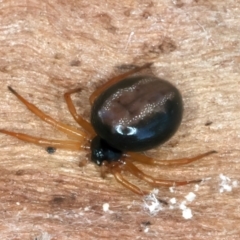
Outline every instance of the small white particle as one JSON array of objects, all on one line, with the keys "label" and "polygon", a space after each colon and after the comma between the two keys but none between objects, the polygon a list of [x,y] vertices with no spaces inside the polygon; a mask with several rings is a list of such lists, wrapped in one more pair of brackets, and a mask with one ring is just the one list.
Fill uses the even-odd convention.
[{"label": "small white particle", "polygon": [[219,191],[221,192],[219,193],[223,193],[225,191],[229,192],[232,191],[232,187],[229,185],[226,184],[222,186]]},{"label": "small white particle", "polygon": [[185,196],[185,197],[187,201],[191,202],[195,199],[196,195],[192,192],[189,192],[189,194]]},{"label": "small white particle", "polygon": [[169,187],[169,190],[172,194],[175,190],[175,187]]},{"label": "small white particle", "polygon": [[186,204],[186,201],[183,201],[179,206],[179,207],[181,210],[185,210],[187,208],[185,204]]},{"label": "small white particle", "polygon": [[149,230],[149,228],[145,228],[144,231],[146,234]]},{"label": "small white particle", "polygon": [[103,206],[103,211],[105,212],[109,211],[109,204],[108,203],[104,203]]},{"label": "small white particle", "polygon": [[190,208],[187,208],[183,210],[182,213],[183,218],[187,219],[191,219],[193,215],[192,216],[192,212]]},{"label": "small white particle", "polygon": [[86,207],[85,206],[84,211],[89,211],[90,207]]},{"label": "small white particle", "polygon": [[126,46],[125,45],[125,50],[127,50],[129,45],[131,42],[132,38],[134,34],[134,32],[131,32],[129,35]]},{"label": "small white particle", "polygon": [[20,205],[20,202],[16,202],[16,205]]},{"label": "small white particle", "polygon": [[51,240],[52,239],[51,234],[50,236],[47,232],[43,232],[41,235],[34,237],[34,240]]},{"label": "small white particle", "polygon": [[219,175],[219,176],[222,181],[226,181],[229,182],[230,180],[230,178],[226,176],[225,176],[222,174]]},{"label": "small white particle", "polygon": [[173,209],[176,207],[172,205],[175,205],[177,201],[176,198],[172,198],[168,201],[170,202],[169,209]]},{"label": "small white particle", "polygon": [[159,189],[155,189],[155,187],[152,191],[152,192],[154,195],[158,195],[159,191]]},{"label": "small white particle", "polygon": [[199,189],[199,185],[197,183],[194,187],[194,191],[198,191]]},{"label": "small white particle", "polygon": [[208,181],[212,179],[211,177],[207,177],[209,178],[204,178],[202,182],[204,182]]},{"label": "small white particle", "polygon": [[238,185],[237,179],[236,181],[235,179],[232,183],[233,188],[234,187],[237,187]]},{"label": "small white particle", "polygon": [[176,202],[176,198],[171,198],[170,201],[171,204],[176,204],[177,200]]}]

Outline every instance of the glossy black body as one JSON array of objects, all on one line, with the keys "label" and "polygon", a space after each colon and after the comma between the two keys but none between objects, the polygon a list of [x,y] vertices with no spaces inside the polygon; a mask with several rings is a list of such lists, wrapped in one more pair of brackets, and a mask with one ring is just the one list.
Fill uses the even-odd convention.
[{"label": "glossy black body", "polygon": [[91,147],[90,145],[91,151],[91,160],[98,165],[101,166],[103,161],[111,162],[118,161],[121,157],[123,154],[123,152],[117,149],[110,146],[106,141],[102,139],[98,136],[96,136],[91,142]]},{"label": "glossy black body", "polygon": [[183,110],[183,104],[181,95],[177,89],[170,83],[164,80],[151,76],[138,76],[127,78],[111,86],[98,97],[93,104],[91,115],[91,123],[99,137],[103,139],[112,147],[121,151],[142,151],[150,149],[168,140],[176,131],[181,123]]}]

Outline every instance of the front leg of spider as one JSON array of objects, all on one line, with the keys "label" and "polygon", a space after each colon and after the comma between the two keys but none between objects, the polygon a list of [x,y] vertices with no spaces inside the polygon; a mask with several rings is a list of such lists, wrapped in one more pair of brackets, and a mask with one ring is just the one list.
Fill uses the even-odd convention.
[{"label": "front leg of spider", "polygon": [[56,140],[37,137],[21,133],[9,131],[0,128],[0,132],[14,137],[24,141],[27,142],[34,143],[34,144],[46,147],[48,152],[49,152],[49,146],[51,150],[52,149],[55,149],[60,148],[68,150],[79,150],[83,149],[85,143],[88,138],[88,135],[84,132],[78,129],[60,122],[59,122],[47,115],[34,105],[29,102],[19,94],[18,94],[13,88],[9,87],[8,88],[18,99],[20,101],[33,113],[44,121],[53,126],[57,129],[65,133],[71,138],[74,140]]}]

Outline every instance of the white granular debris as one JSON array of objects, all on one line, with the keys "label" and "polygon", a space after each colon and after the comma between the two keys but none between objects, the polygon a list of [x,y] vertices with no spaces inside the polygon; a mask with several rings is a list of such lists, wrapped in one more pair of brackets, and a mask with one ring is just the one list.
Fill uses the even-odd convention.
[{"label": "white granular debris", "polygon": [[84,211],[89,211],[90,209],[90,207],[86,207],[85,206]]},{"label": "white granular debris", "polygon": [[158,195],[159,191],[159,189],[155,189],[155,187],[152,191],[152,192],[154,195]]},{"label": "white granular debris", "polygon": [[182,212],[182,214],[183,218],[187,219],[191,219],[193,215],[192,216],[192,212],[190,208],[185,208]]},{"label": "white granular debris", "polygon": [[105,212],[109,211],[109,204],[108,203],[104,203],[103,206],[103,211]]},{"label": "white granular debris", "polygon": [[194,187],[194,191],[198,191],[199,189],[199,185],[197,183]]},{"label": "white granular debris", "polygon": [[225,191],[230,192],[232,191],[232,186],[225,184],[222,186],[221,185],[219,192],[222,193]]},{"label": "white granular debris", "polygon": [[175,187],[169,187],[169,190],[172,194],[175,190]]},{"label": "white granular debris", "polygon": [[206,177],[208,178],[204,178],[202,182],[204,182],[208,181],[212,179],[211,177]]},{"label": "white granular debris", "polygon": [[230,182],[231,180],[229,177],[225,176],[221,173],[219,176],[222,181]]},{"label": "white granular debris", "polygon": [[163,209],[161,204],[154,193],[151,193],[145,197],[144,202],[144,208],[146,209],[151,213],[149,214],[155,215],[160,211]]},{"label": "white granular debris", "polygon": [[219,176],[219,177],[221,181],[219,185],[220,186],[219,191],[221,193],[223,193],[225,191],[229,192],[233,190],[232,189],[233,187],[237,187],[238,184],[236,180],[233,181],[232,182],[230,178],[226,176],[221,173]]},{"label": "white granular debris", "polygon": [[176,208],[176,204],[177,202],[176,198],[172,198],[168,201],[170,202],[169,209],[175,209]]},{"label": "white granular debris", "polygon": [[47,232],[43,232],[41,235],[34,237],[34,240],[51,240],[52,239],[51,234],[50,236]]},{"label": "white granular debris", "polygon": [[237,187],[238,185],[238,183],[235,179],[232,183],[233,188],[234,187]]},{"label": "white granular debris", "polygon": [[188,219],[192,218],[193,214],[192,215],[192,210],[186,206],[186,201],[182,201],[180,205],[179,206],[179,207],[182,211],[182,215],[184,219]]},{"label": "white granular debris", "polygon": [[146,233],[150,230],[149,229],[148,227],[144,229],[144,233]]},{"label": "white granular debris", "polygon": [[185,199],[190,202],[192,202],[194,200],[196,196],[193,192],[189,192],[189,194],[185,196]]},{"label": "white granular debris", "polygon": [[176,198],[172,198],[169,200],[171,204],[176,204],[177,200],[176,202]]},{"label": "white granular debris", "polygon": [[181,210],[185,210],[187,208],[185,204],[186,204],[186,201],[183,201],[179,206],[179,207]]}]

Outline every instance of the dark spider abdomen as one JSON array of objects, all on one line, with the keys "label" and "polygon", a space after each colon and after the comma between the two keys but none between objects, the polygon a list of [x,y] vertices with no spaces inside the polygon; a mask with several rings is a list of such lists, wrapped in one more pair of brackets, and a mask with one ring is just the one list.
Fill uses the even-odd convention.
[{"label": "dark spider abdomen", "polygon": [[98,135],[112,146],[123,151],[142,151],[150,149],[168,140],[177,130],[182,120],[183,106],[181,94],[179,92],[172,84],[164,80],[150,76],[138,76],[127,78],[111,86],[96,99],[93,105],[91,115],[91,122],[97,134]]},{"label": "dark spider abdomen", "polygon": [[103,161],[106,161],[110,163],[119,160],[123,154],[123,152],[110,146],[106,141],[102,139],[98,136],[96,136],[91,142],[91,158],[92,162],[96,163],[97,165],[101,166]]}]

